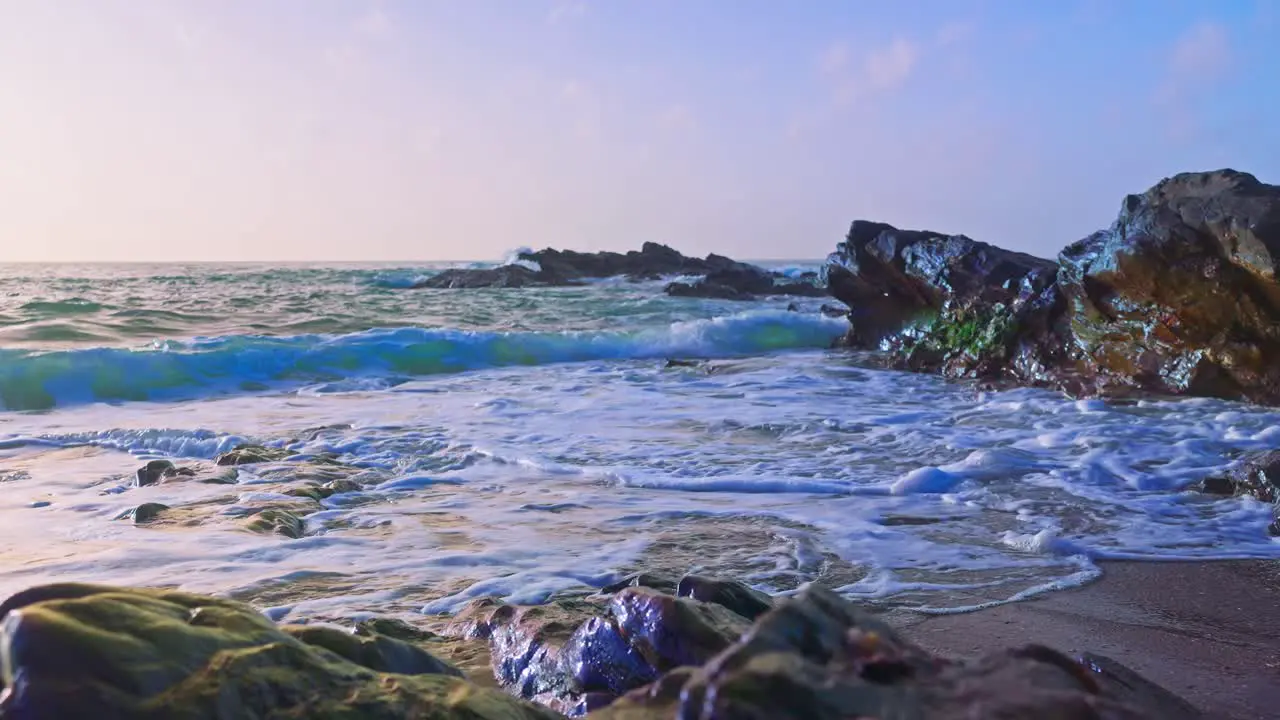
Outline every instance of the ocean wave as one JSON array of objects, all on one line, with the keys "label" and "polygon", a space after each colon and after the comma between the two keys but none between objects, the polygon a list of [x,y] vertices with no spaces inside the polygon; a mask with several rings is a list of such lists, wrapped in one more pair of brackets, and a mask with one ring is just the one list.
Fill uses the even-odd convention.
[{"label": "ocean wave", "polygon": [[411,288],[431,276],[434,272],[425,272],[420,269],[407,269],[378,272],[371,277],[368,283],[376,287],[392,289],[404,289]]},{"label": "ocean wave", "polygon": [[260,391],[374,377],[411,377],[499,367],[541,365],[553,363],[672,357],[735,357],[783,350],[827,347],[846,327],[843,321],[822,316],[770,310],[758,310],[717,318],[678,322],[664,327],[625,332],[489,332],[415,328],[381,329],[341,335],[252,336],[236,335],[167,343],[147,349],[96,348],[42,352],[0,350],[0,400],[6,410],[39,410],[96,402],[179,400],[226,393]]},{"label": "ocean wave", "polygon": [[525,254],[532,254],[534,251],[530,248],[526,247],[522,247],[510,251],[504,255],[500,265],[517,265],[535,272],[541,272],[541,267],[539,263],[535,261],[522,258],[521,256]]}]

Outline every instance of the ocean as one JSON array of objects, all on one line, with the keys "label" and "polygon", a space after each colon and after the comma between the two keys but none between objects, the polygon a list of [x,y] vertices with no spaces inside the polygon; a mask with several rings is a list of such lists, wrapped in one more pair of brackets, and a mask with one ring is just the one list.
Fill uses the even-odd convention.
[{"label": "ocean", "polygon": [[[1033,388],[992,391],[938,377],[879,369],[866,358],[830,348],[848,324],[819,312],[823,299],[778,298],[749,302],[666,297],[661,283],[604,279],[581,287],[492,290],[412,290],[414,282],[451,265],[10,265],[0,273],[0,594],[53,580],[167,586],[249,600],[278,619],[449,612],[486,594],[522,603],[590,592],[631,572],[700,573],[740,579],[779,595],[813,580],[877,606],[954,613],[1086,583],[1098,576],[1098,561],[1280,557],[1280,544],[1266,535],[1271,508],[1250,498],[1215,498],[1187,488],[1243,451],[1274,448],[1280,440],[1280,410],[1208,399],[1080,400]],[[245,520],[267,506],[287,506],[302,519],[296,537],[248,529]],[[288,458],[219,471],[212,459],[243,443],[290,451]],[[154,459],[218,479],[139,484],[134,471]],[[166,506],[158,524],[131,520],[130,510],[151,502]],[[314,500],[287,491],[337,480],[346,484]],[[816,261],[771,264],[795,274],[819,267]]]}]

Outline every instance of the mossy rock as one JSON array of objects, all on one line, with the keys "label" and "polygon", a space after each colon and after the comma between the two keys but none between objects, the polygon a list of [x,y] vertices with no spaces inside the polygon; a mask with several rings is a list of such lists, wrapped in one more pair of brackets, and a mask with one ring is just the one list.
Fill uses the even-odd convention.
[{"label": "mossy rock", "polygon": [[369,632],[359,635],[336,628],[322,625],[297,625],[281,628],[286,632],[309,645],[322,647],[366,668],[377,671],[410,675],[427,674],[439,674],[463,677],[462,672],[451,664],[435,657],[424,649],[404,640]]},{"label": "mossy rock", "polygon": [[343,478],[341,479],[336,479],[326,482],[323,487],[330,492],[330,495],[343,493],[358,492],[364,489],[360,483],[350,479]]},{"label": "mossy rock", "polygon": [[146,524],[154,520],[163,512],[170,509],[170,506],[159,503],[144,503],[132,509],[127,512],[127,516],[137,525]]},{"label": "mossy rock", "polygon": [[263,534],[277,534],[293,539],[301,538],[305,531],[304,521],[296,515],[286,510],[274,508],[267,508],[251,516],[245,527],[251,531]]},{"label": "mossy rock", "polygon": [[313,485],[309,485],[301,487],[292,488],[285,491],[284,494],[297,497],[301,497],[311,499],[318,502],[334,494],[334,490],[326,487]]},{"label": "mossy rock", "polygon": [[274,448],[258,445],[239,445],[231,450],[218,456],[214,462],[220,466],[232,466],[281,461],[295,454],[293,451],[281,448]]},{"label": "mossy rock", "polygon": [[218,720],[234,718],[323,718],[359,720],[426,718],[437,720],[549,720],[560,716],[495,690],[479,687],[451,674],[403,675],[375,671],[318,645],[309,644],[280,629],[250,607],[235,602],[169,591],[128,589],[75,584],[36,587],[12,597],[0,606],[0,671],[5,687],[4,716],[29,720],[73,718],[171,720]]}]

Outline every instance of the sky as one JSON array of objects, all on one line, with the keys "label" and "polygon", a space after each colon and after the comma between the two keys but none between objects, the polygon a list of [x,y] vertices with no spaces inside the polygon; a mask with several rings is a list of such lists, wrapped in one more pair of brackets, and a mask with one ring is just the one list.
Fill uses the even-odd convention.
[{"label": "sky", "polygon": [[1112,221],[1123,198],[1177,172],[1232,167],[1280,184],[1280,0],[1061,0],[918,0],[895,3],[843,0],[0,0],[0,261],[267,261],[495,259],[520,246],[626,250],[656,240],[691,254],[717,252],[744,258],[818,258],[833,250],[855,218],[952,233],[1046,256]]}]

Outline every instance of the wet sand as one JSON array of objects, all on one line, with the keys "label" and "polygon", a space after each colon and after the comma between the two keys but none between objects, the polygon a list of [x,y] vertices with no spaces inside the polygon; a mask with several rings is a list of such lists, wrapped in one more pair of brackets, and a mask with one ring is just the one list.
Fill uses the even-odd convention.
[{"label": "wet sand", "polygon": [[1106,563],[1102,579],[1081,588],[1046,595],[1032,600],[962,615],[894,617],[894,621],[919,643],[938,652],[960,655],[1035,641],[1074,655],[1088,651],[1118,660],[1196,705],[1214,720],[1256,720],[1280,718],[1280,561],[1235,561],[1196,563]]}]

